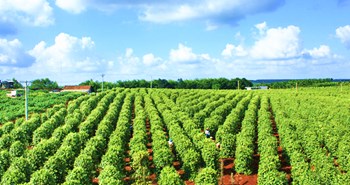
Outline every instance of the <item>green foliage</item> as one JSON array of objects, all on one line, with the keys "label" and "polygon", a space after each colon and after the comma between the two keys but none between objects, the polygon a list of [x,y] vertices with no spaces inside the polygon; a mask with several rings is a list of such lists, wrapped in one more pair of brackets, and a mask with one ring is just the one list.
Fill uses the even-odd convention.
[{"label": "green foliage", "polygon": [[123,175],[117,167],[110,165],[108,165],[104,167],[98,178],[99,178],[99,184],[104,185],[123,185],[124,183],[122,179],[125,177]]},{"label": "green foliage", "polygon": [[54,185],[56,184],[54,180],[54,175],[49,170],[45,169],[40,169],[42,170],[39,170],[34,173],[33,174],[31,179],[30,184],[35,185]]},{"label": "green foliage", "polygon": [[219,153],[217,149],[216,148],[216,144],[210,139],[205,139],[205,140],[202,151],[202,156],[204,161],[206,165],[206,167],[209,167],[216,170],[217,168],[218,170],[218,157]]},{"label": "green foliage", "polygon": [[163,168],[160,174],[159,179],[158,181],[159,185],[184,185],[184,183],[182,179],[181,179],[179,175],[174,168],[174,167],[167,166]]},{"label": "green foliage", "polygon": [[[240,84],[240,89],[244,89],[245,87],[249,87],[253,85],[250,81],[244,78],[240,79],[239,78],[231,79],[230,80],[225,78],[208,78],[206,79],[185,80],[179,79],[177,81],[171,80],[162,79],[158,79],[150,81],[141,80],[121,81],[117,81],[116,87],[133,88],[147,88],[151,86],[151,83],[153,88],[160,88],[183,89],[237,89],[238,85],[238,80]],[[89,84],[88,82],[84,82],[84,84]]]},{"label": "green foliage", "polygon": [[131,164],[133,171],[134,169],[133,177],[135,181],[135,184],[148,184],[147,176],[148,176],[150,172],[149,172],[148,168],[149,164],[149,160],[148,157],[149,155],[147,151],[141,151],[143,150],[136,152],[132,155],[132,164]]},{"label": "green foliage", "polygon": [[216,185],[218,184],[217,177],[218,176],[217,171],[212,168],[208,167],[207,167],[203,169],[199,172],[199,173],[195,180],[195,183],[199,185]]},{"label": "green foliage", "polygon": [[8,185],[25,183],[25,182],[29,181],[30,175],[32,170],[31,167],[30,163],[26,158],[20,157],[21,158],[16,158],[12,161],[10,166],[7,171],[3,174],[1,181],[1,184]]},{"label": "green foliage", "polygon": [[277,89],[294,88],[296,85],[297,83],[298,87],[324,87],[333,86],[337,86],[338,84],[337,82],[333,82],[333,79],[331,78],[326,78],[324,79],[309,79],[293,80],[289,80],[278,82],[267,83],[257,84],[260,85],[265,85],[271,87],[269,88]]},{"label": "green foliage", "polygon": [[2,134],[8,134],[14,129],[15,125],[13,122],[8,122],[4,124],[0,127],[0,129]]},{"label": "green foliage", "polygon": [[8,151],[7,150],[4,150],[0,151],[0,177],[2,177],[2,176],[10,165],[11,163],[11,157]]},{"label": "green foliage", "polygon": [[46,78],[42,79],[38,79],[33,81],[32,82],[30,86],[31,89],[35,89],[48,90],[57,89],[58,87],[58,86],[57,82],[51,81],[50,79]]},{"label": "green foliage", "polygon": [[15,139],[11,136],[13,135],[8,134],[3,135],[0,139],[0,150],[7,149],[11,146],[11,144],[14,140]]},{"label": "green foliage", "polygon": [[77,166],[79,167],[76,167],[67,175],[66,180],[63,184],[64,185],[69,185],[76,184],[76,185],[80,184],[88,185],[92,184],[92,181],[90,175],[90,171],[87,169],[81,166]]},{"label": "green foliage", "polygon": [[26,147],[25,144],[19,141],[15,141],[15,143],[14,141],[10,147],[9,152],[9,153],[11,157],[12,158],[19,157],[23,155],[25,151]]}]

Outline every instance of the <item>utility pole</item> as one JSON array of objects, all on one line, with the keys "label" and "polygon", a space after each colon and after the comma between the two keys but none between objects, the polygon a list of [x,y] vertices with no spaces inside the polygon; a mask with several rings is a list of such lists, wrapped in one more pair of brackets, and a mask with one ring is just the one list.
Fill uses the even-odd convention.
[{"label": "utility pole", "polygon": [[150,88],[152,88],[152,82],[153,80],[151,75],[151,77]]},{"label": "utility pole", "polygon": [[341,82],[340,84],[341,88],[341,93],[343,89],[342,86],[343,83]]},{"label": "utility pole", "polygon": [[104,76],[106,75],[102,74],[101,77],[102,75],[102,93],[104,89]]},{"label": "utility pole", "polygon": [[238,79],[238,83],[237,90],[240,90],[240,81]]},{"label": "utility pole", "polygon": [[29,85],[30,81],[22,81],[20,82],[25,84],[25,117],[27,121],[28,119],[28,101],[29,89]]}]

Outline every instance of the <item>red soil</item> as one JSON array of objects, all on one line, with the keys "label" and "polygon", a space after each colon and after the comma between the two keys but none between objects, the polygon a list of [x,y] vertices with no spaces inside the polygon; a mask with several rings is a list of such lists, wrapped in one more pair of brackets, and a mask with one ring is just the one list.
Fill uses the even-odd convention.
[{"label": "red soil", "polygon": [[129,172],[132,170],[131,166],[127,165],[126,167],[125,165],[125,170]]},{"label": "red soil", "polygon": [[156,174],[150,174],[152,175],[148,176],[148,178],[151,182],[152,185],[157,185],[158,183],[157,184],[157,179]]},{"label": "red soil", "polygon": [[97,178],[93,178],[92,181],[93,184],[99,184],[99,179]]},{"label": "red soil", "polygon": [[195,183],[193,181],[187,180],[185,182],[186,185],[195,185]]},{"label": "red soil", "polygon": [[124,158],[124,160],[127,164],[128,163],[131,161],[130,157],[126,157],[128,158]]},{"label": "red soil", "polygon": [[234,164],[233,162],[233,158],[224,158],[226,159],[221,159],[223,162],[223,170],[222,175],[224,175],[220,178],[219,183],[221,185],[232,185],[232,179],[231,175],[233,176],[234,171],[233,170]]},{"label": "red soil", "polygon": [[234,183],[232,184],[237,185],[256,185],[257,183],[257,176],[258,178],[257,174],[250,175],[236,174],[234,176]]}]

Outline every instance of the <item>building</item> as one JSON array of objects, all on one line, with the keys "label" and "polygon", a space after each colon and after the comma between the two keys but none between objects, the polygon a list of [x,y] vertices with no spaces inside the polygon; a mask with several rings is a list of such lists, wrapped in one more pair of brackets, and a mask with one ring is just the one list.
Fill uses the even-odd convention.
[{"label": "building", "polygon": [[267,90],[268,88],[268,86],[260,86],[256,87],[245,87],[246,90]]},{"label": "building", "polygon": [[1,81],[0,79],[0,88],[4,88],[7,89],[15,87],[14,86],[14,82],[12,81]]},{"label": "building", "polygon": [[268,86],[259,86],[259,89],[263,90],[267,90],[268,88]]},{"label": "building", "polygon": [[90,86],[64,86],[63,90],[60,92],[78,92],[91,93],[92,91],[92,87]]},{"label": "building", "polygon": [[17,97],[18,96],[17,91],[18,90],[12,90],[12,92],[11,90],[9,94],[6,95],[9,97]]}]

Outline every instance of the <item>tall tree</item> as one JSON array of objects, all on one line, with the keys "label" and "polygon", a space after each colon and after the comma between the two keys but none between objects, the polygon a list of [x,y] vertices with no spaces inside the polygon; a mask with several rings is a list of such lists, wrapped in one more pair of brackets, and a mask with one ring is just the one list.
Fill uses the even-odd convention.
[{"label": "tall tree", "polygon": [[32,82],[30,86],[31,89],[40,90],[38,89],[45,90],[51,90],[57,88],[58,88],[58,86],[57,82],[53,81],[51,81],[51,80],[47,78],[42,78],[44,79],[37,79],[33,81]]}]

